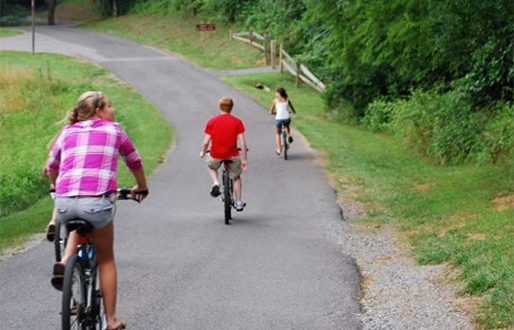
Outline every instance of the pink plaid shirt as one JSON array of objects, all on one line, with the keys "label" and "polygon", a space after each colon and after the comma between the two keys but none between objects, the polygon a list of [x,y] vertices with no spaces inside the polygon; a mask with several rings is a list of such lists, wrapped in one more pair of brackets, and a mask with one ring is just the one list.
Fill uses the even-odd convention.
[{"label": "pink plaid shirt", "polygon": [[120,154],[132,172],[139,170],[142,166],[141,158],[128,136],[118,123],[104,120],[86,120],[64,127],[57,138],[50,152],[47,162],[47,170],[58,175],[56,185],[56,195],[61,197],[84,196],[94,196],[118,189],[116,176],[117,170],[117,159]]}]

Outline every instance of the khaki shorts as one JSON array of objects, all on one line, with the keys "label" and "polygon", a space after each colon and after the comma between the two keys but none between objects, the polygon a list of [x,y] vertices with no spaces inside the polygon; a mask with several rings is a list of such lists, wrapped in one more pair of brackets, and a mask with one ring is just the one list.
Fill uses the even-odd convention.
[{"label": "khaki shorts", "polygon": [[[240,177],[242,172],[241,161],[240,156],[237,156],[230,159],[232,161],[229,165],[229,177],[234,180]],[[222,165],[221,160],[215,159],[210,156],[210,154],[209,153],[206,157],[206,162],[207,166],[211,169],[218,170],[221,166]]]}]

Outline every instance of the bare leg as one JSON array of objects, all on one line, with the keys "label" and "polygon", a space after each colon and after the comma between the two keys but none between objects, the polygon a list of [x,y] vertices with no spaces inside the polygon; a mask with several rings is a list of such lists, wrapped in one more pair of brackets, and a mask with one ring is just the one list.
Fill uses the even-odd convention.
[{"label": "bare leg", "polygon": [[80,235],[75,231],[73,231],[69,234],[65,249],[64,254],[61,259],[61,264],[66,265],[67,261],[71,256],[72,255],[77,253],[78,252],[77,247],[80,241]]},{"label": "bare leg", "polygon": [[57,216],[57,212],[55,208],[54,207],[51,219],[49,223],[50,224],[55,224]]},{"label": "bare leg", "polygon": [[209,174],[214,184],[215,183],[219,183],[218,178],[218,171],[214,169],[208,168]]},{"label": "bare leg", "polygon": [[236,202],[238,202],[242,200],[242,180],[240,176],[239,178],[235,179],[234,179],[233,183],[234,191]]},{"label": "bare leg", "polygon": [[107,328],[112,329],[119,327],[122,323],[121,321],[116,318],[117,281],[117,273],[114,255],[114,223],[112,222],[104,228],[94,230],[93,235],[94,243],[97,250],[97,259],[99,270],[100,286],[103,297],[104,308],[107,321]]},{"label": "bare leg", "polygon": [[290,127],[289,125],[285,125],[285,126],[287,133],[288,137],[291,136]]},{"label": "bare leg", "polygon": [[281,144],[280,135],[281,128],[277,127],[279,128],[276,128],[276,141],[277,149],[276,147],[277,152],[280,152],[281,148]]}]

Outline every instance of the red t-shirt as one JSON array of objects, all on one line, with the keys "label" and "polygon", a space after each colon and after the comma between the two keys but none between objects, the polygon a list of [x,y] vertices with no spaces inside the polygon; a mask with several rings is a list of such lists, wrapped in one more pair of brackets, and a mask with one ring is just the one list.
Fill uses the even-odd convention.
[{"label": "red t-shirt", "polygon": [[205,128],[205,133],[211,135],[211,143],[210,154],[215,159],[229,159],[239,155],[239,151],[237,145],[237,136],[245,132],[245,128],[243,122],[238,118],[229,114],[219,114],[208,121]]}]

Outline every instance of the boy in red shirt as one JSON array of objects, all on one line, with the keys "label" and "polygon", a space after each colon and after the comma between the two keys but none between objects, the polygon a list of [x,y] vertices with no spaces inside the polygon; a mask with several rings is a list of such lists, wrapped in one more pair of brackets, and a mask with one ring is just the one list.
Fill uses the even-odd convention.
[{"label": "boy in red shirt", "polygon": [[[231,115],[233,104],[233,100],[227,97],[222,97],[219,102],[220,114],[210,119],[205,126],[205,137],[203,143],[203,147],[199,157],[203,158],[206,154],[206,152],[210,146],[210,153],[206,159],[207,166],[213,182],[210,195],[215,198],[220,195],[220,188],[218,178],[218,170],[221,165],[221,160],[231,159],[229,174],[234,181],[234,192],[236,200],[235,207],[237,211],[242,211],[246,205],[242,200],[242,184],[241,173],[248,168],[246,140],[244,136],[245,128],[243,122],[238,118]],[[242,157],[240,157],[239,147],[241,151]]]}]

